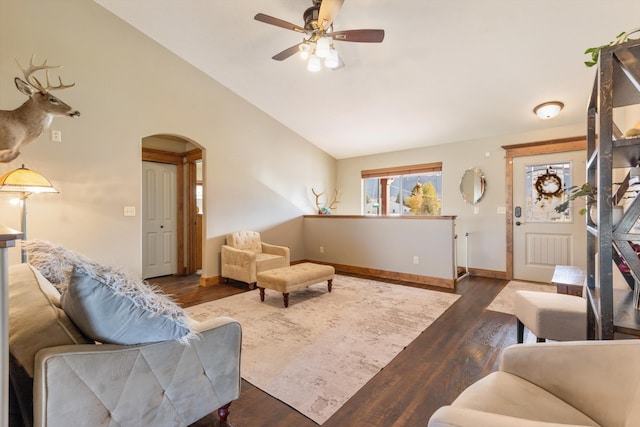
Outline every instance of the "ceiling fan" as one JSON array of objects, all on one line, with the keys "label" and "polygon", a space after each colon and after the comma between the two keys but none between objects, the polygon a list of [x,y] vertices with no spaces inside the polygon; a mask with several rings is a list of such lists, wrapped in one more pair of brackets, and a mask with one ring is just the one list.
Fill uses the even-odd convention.
[{"label": "ceiling fan", "polygon": [[333,45],[333,41],[376,43],[382,42],[384,38],[384,29],[366,29],[333,31],[333,22],[345,0],[312,0],[313,5],[303,12],[304,27],[261,13],[256,14],[254,19],[258,21],[295,31],[304,35],[303,41],[286,49],[271,58],[275,60],[282,61],[299,52],[301,53],[303,59],[309,59],[308,66],[309,71],[319,71],[321,67],[321,59],[324,59],[325,66],[334,70],[344,67],[344,63]]}]

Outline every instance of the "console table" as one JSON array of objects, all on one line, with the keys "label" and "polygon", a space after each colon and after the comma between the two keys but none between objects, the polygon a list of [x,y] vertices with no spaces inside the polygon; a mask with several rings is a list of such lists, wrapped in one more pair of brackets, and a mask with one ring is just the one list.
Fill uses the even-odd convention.
[{"label": "console table", "polygon": [[[614,332],[630,335],[640,336],[640,310],[636,310],[633,305],[633,290],[613,289]],[[578,296],[583,296],[583,291],[586,275],[585,271],[577,267],[569,266],[559,265],[555,267],[552,283],[556,285],[558,293],[563,293]]]},{"label": "console table", "polygon": [[0,307],[1,327],[0,338],[2,342],[1,346],[0,363],[1,374],[0,395],[0,417],[1,415],[0,425],[4,427],[8,427],[9,397],[9,375],[8,368],[9,362],[8,323],[8,248],[15,246],[15,241],[23,236],[21,232],[0,225]]},{"label": "console table", "polygon": [[633,304],[633,290],[613,289],[613,301],[614,323],[614,332],[630,335],[640,336],[640,311],[636,309]]},{"label": "console table", "polygon": [[562,293],[582,297],[586,276],[586,272],[578,267],[562,265],[556,265],[551,282],[556,285],[557,293]]}]

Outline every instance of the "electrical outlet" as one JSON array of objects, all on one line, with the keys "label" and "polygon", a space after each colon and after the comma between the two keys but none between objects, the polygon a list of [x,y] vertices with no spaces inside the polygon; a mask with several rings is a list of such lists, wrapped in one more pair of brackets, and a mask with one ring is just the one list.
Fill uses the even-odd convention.
[{"label": "electrical outlet", "polygon": [[324,252],[324,247],[322,246],[319,247],[319,251],[322,255]]},{"label": "electrical outlet", "polygon": [[475,206],[473,210],[474,210],[474,214],[479,214],[479,207]]},{"label": "electrical outlet", "polygon": [[498,207],[497,209],[497,213],[500,214],[506,214],[506,208],[502,206],[503,207]]},{"label": "electrical outlet", "polygon": [[413,263],[414,265],[418,265],[419,263],[419,257],[417,256],[413,256]]},{"label": "electrical outlet", "polygon": [[133,217],[136,215],[136,211],[135,206],[125,206],[123,209],[123,214],[124,216]]}]

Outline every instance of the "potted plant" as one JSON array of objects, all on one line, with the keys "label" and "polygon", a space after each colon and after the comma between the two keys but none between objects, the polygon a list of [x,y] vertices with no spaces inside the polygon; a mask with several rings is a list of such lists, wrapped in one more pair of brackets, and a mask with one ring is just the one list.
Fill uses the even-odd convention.
[{"label": "potted plant", "polygon": [[[570,202],[581,197],[585,197],[585,206],[578,211],[582,216],[589,210],[591,220],[594,224],[598,224],[598,215],[593,209],[597,204],[597,188],[588,183],[584,183],[581,187],[573,186],[568,190],[569,194],[566,200],[555,207],[556,212],[561,213],[565,212],[568,208]],[[612,215],[611,220],[614,227],[618,224],[623,215],[624,210],[622,205],[612,205]]]},{"label": "potted plant", "polygon": [[597,189],[588,183],[584,183],[581,187],[573,186],[567,190],[566,190],[569,194],[566,200],[562,203],[558,204],[555,208],[556,212],[561,213],[565,212],[568,209],[570,202],[577,199],[581,197],[585,197],[585,206],[578,212],[582,215],[584,215],[589,207],[595,205],[597,202]]},{"label": "potted plant", "polygon": [[640,27],[635,29],[627,32],[622,32],[616,36],[616,39],[612,41],[605,45],[594,47],[588,48],[584,53],[591,56],[591,60],[584,62],[587,67],[593,67],[598,63],[600,52],[603,49],[614,45],[618,45],[626,42],[630,40],[629,36],[635,33],[640,32]]}]

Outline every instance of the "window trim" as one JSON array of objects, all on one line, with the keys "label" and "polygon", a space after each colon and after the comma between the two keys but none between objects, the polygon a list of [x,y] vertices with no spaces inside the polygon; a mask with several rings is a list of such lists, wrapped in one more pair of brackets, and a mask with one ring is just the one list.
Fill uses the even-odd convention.
[{"label": "window trim", "polygon": [[361,171],[361,179],[370,178],[377,178],[401,175],[407,175],[431,172],[442,172],[442,162],[432,162],[434,163],[429,163],[406,166],[364,170]]}]

